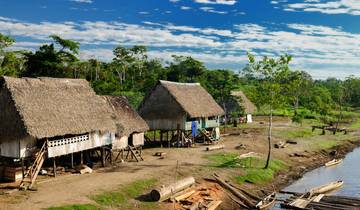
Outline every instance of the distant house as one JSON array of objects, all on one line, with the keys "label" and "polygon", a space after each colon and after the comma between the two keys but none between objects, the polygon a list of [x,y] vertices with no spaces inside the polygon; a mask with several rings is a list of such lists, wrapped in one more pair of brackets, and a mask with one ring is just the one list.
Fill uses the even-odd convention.
[{"label": "distant house", "polygon": [[252,122],[252,115],[255,111],[256,113],[256,107],[247,97],[243,92],[244,91],[232,91],[231,95],[235,97],[239,106],[243,109],[244,113],[246,116],[247,122],[250,123]]},{"label": "distant house", "polygon": [[104,96],[108,104],[112,109],[116,115],[115,119],[117,126],[117,131],[115,137],[115,139],[112,143],[112,149],[125,149],[129,146],[138,147],[144,145],[144,132],[150,129],[145,121],[140,116],[130,105],[127,99],[123,96]]},{"label": "distant house", "polygon": [[158,83],[142,102],[139,107],[139,113],[148,124],[151,130],[171,131],[179,129],[186,133],[191,132],[194,128],[194,122],[196,122],[196,126],[199,131],[206,130],[213,130],[217,128],[217,135],[213,137],[219,138],[219,129],[220,121],[219,116],[223,115],[224,113],[223,109],[219,106],[209,93],[198,83],[181,83],[166,81],[159,81]]},{"label": "distant house", "polygon": [[0,156],[12,159],[22,159],[33,156],[38,157],[32,167],[35,167],[29,171],[37,174],[29,174],[32,178],[37,175],[45,158],[55,157],[104,146],[110,145],[115,138],[115,133],[117,129],[113,117],[113,112],[102,98],[96,95],[86,80],[80,79],[36,78],[22,78],[0,77]]}]

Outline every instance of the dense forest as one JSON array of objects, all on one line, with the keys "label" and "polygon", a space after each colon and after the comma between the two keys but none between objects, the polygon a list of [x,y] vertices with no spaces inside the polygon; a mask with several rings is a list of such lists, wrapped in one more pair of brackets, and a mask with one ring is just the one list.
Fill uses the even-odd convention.
[{"label": "dense forest", "polygon": [[352,76],[342,80],[331,78],[324,80],[315,80],[305,71],[290,69],[289,64],[293,58],[287,55],[274,58],[265,57],[258,61],[249,53],[249,64],[239,72],[224,69],[208,70],[202,62],[190,57],[172,55],[172,62],[164,63],[155,59],[147,58],[147,48],[143,46],[124,47],[119,45],[113,50],[114,58],[109,62],[105,62],[94,59],[86,60],[80,60],[78,56],[80,44],[70,40],[65,40],[55,35],[50,36],[52,43],[43,45],[35,51],[15,51],[10,49],[15,41],[12,37],[0,34],[0,75],[20,77],[38,77],[42,76],[53,77],[84,78],[89,81],[98,94],[115,95],[126,95],[134,107],[140,103],[146,93],[155,85],[158,80],[166,80],[182,82],[199,82],[204,86],[220,105],[224,107],[232,115],[242,111],[228,108],[235,99],[230,92],[234,90],[243,90],[246,94],[256,105],[259,113],[266,112],[266,108],[271,104],[275,114],[282,114],[291,116],[294,121],[300,121],[304,118],[330,116],[334,112],[350,110],[360,106],[360,79]]}]

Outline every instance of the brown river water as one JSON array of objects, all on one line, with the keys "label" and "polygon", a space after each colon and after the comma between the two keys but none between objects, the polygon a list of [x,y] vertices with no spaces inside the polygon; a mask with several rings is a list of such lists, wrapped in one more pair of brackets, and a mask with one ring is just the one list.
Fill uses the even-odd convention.
[{"label": "brown river water", "polygon": [[[343,180],[344,184],[342,188],[332,193],[332,195],[338,195],[356,197],[360,197],[360,148],[356,148],[352,153],[347,154],[343,162],[335,166],[329,167],[321,167],[307,173],[303,177],[284,189],[286,191],[300,192],[301,193],[308,191],[312,188],[315,187],[339,180]],[[288,195],[279,194],[277,199],[285,199]],[[272,209],[276,210],[280,209],[279,203]]]}]

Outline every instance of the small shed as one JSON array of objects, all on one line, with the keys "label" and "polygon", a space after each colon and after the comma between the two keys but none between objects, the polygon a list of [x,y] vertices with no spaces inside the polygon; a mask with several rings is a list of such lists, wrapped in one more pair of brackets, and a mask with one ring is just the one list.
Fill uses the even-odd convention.
[{"label": "small shed", "polygon": [[212,130],[216,128],[219,130],[220,122],[219,117],[224,114],[223,110],[206,90],[198,83],[182,83],[160,80],[139,106],[139,113],[148,124],[151,130],[159,130],[163,131],[176,130],[181,130],[185,132],[191,132],[194,128],[194,122],[196,122],[196,128],[199,130]]},{"label": "small shed", "polygon": [[128,101],[126,97],[122,96],[103,96],[115,114],[115,121],[117,125],[117,131],[115,135],[115,139],[112,144],[112,149],[126,149],[129,145],[134,147],[138,147],[144,145],[144,132],[150,129],[148,125],[147,125],[146,121],[142,119],[140,115],[132,108]]},{"label": "small shed", "polygon": [[54,157],[81,151],[106,145],[110,145],[115,135],[116,127],[113,117],[113,112],[100,96],[97,96],[86,80],[80,79],[38,78],[22,78],[0,77],[0,156],[18,159],[33,156],[46,142],[46,150],[47,157]]},{"label": "small shed", "polygon": [[256,107],[248,98],[244,93],[245,92],[238,90],[240,91],[233,91],[232,90],[231,95],[235,97],[239,106],[243,109],[244,113],[246,116],[247,122],[250,123],[252,122],[252,114],[257,111]]}]

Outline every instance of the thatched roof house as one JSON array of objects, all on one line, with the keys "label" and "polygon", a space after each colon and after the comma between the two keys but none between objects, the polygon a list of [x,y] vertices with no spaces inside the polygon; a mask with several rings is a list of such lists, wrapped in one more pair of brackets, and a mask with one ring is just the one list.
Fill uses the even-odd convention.
[{"label": "thatched roof house", "polygon": [[178,123],[182,129],[186,129],[185,123],[191,119],[204,119],[204,121],[210,117],[216,117],[224,114],[223,110],[206,90],[198,83],[181,83],[166,81],[159,81],[157,85],[153,89],[147,96],[141,104],[139,108],[139,113],[147,122],[152,130],[160,129],[163,130],[169,130],[176,129]]},{"label": "thatched roof house", "polygon": [[233,91],[232,90],[231,95],[237,98],[238,103],[244,110],[245,114],[254,114],[252,113],[256,112],[256,107],[247,97],[244,93],[245,92],[238,90],[240,91]]},{"label": "thatched roof house", "polygon": [[117,130],[115,139],[112,143],[113,149],[125,149],[128,145],[133,146],[140,146],[144,145],[144,132],[150,129],[145,121],[140,116],[131,106],[125,96],[103,96],[107,103],[111,108],[115,114],[116,118],[115,119],[117,126]]},{"label": "thatched roof house", "polygon": [[115,121],[116,121],[118,129],[117,132],[118,135],[127,136],[135,132],[137,133],[141,133],[146,131],[150,129],[149,128],[146,122],[140,116],[131,106],[128,101],[126,97],[122,96],[103,96],[116,115]]},{"label": "thatched roof house", "polygon": [[0,112],[0,155],[14,155],[14,151],[19,157],[19,146],[24,150],[35,143],[37,139],[41,139],[71,135],[79,135],[95,131],[100,132],[116,132],[116,126],[112,117],[113,113],[101,97],[96,95],[86,80],[80,79],[39,78],[22,78],[0,77],[0,106],[2,109]]}]

